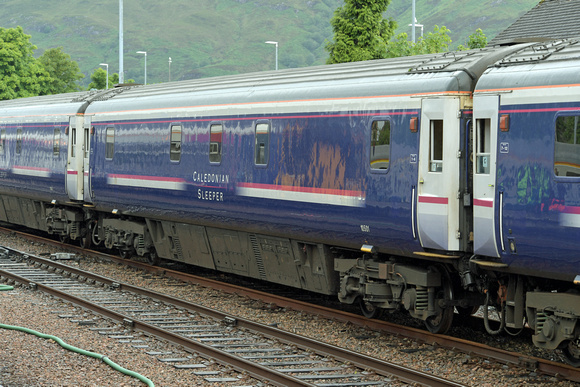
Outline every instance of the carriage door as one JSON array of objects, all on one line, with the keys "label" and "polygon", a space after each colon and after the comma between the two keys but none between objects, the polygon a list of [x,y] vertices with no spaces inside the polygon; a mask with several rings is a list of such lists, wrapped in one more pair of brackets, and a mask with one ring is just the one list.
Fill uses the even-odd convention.
[{"label": "carriage door", "polygon": [[417,227],[421,244],[425,248],[454,251],[459,250],[459,205],[460,153],[460,98],[441,98],[439,99],[423,99],[422,104],[420,139],[417,210]]},{"label": "carriage door", "polygon": [[70,122],[68,134],[68,149],[66,175],[66,184],[68,196],[72,200],[83,200],[83,145],[83,135],[82,131],[83,125],[83,116],[71,116],[69,122]]},{"label": "carriage door", "polygon": [[83,133],[84,131],[83,154],[83,191],[84,201],[88,202],[92,202],[92,195],[91,182],[92,172],[90,164],[91,138],[91,116],[85,116],[84,128]]},{"label": "carriage door", "polygon": [[473,183],[473,223],[473,245],[475,254],[488,256],[499,257],[495,227],[496,221],[495,209],[498,201],[502,201],[502,194],[495,198],[496,186],[497,135],[499,100],[499,96],[479,96],[475,95],[474,100],[473,118],[475,123],[473,141],[474,160]]}]

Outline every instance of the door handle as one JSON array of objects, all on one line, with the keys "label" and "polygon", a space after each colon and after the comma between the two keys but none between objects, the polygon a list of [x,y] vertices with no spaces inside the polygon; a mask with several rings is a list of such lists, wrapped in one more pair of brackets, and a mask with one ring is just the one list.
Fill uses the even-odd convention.
[{"label": "door handle", "polygon": [[413,239],[417,239],[416,234],[415,227],[416,229],[415,220],[415,186],[413,186],[412,189],[411,208],[411,217],[412,217],[411,221],[412,229]]},{"label": "door handle", "polygon": [[500,192],[499,195],[499,232],[499,236],[501,245],[501,249],[504,253],[505,252],[505,248],[503,230],[503,192]]}]

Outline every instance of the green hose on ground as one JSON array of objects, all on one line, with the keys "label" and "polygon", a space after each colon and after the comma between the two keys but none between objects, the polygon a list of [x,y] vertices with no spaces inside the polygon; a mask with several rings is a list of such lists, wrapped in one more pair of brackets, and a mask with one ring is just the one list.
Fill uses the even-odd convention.
[{"label": "green hose on ground", "polygon": [[[39,337],[52,340],[56,342],[64,348],[71,351],[95,358],[100,359],[114,369],[122,373],[138,379],[150,387],[154,387],[154,383],[146,377],[135,372],[126,369],[116,364],[107,357],[103,355],[81,349],[68,344],[58,337],[41,333],[27,328],[3,324],[0,324],[0,328],[5,329],[15,330],[35,335]],[[13,286],[4,285],[0,285],[0,291],[5,291],[12,290]]]}]

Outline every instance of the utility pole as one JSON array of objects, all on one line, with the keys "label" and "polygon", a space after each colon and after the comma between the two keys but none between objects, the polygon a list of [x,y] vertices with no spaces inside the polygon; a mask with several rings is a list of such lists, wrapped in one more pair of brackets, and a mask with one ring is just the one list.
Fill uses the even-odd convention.
[{"label": "utility pole", "polygon": [[415,0],[412,0],[412,40],[414,44],[416,41],[416,34],[415,30],[416,26],[415,4]]},{"label": "utility pole", "polygon": [[119,0],[119,83],[122,84],[124,83],[124,73],[123,52],[124,48],[123,47],[123,0]]}]

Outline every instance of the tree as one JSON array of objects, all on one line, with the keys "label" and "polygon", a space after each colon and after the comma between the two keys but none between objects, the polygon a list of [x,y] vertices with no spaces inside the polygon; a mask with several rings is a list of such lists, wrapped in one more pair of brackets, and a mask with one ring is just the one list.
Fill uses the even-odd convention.
[{"label": "tree", "polygon": [[[105,89],[106,85],[107,71],[101,68],[97,68],[91,75],[92,82],[88,85],[88,90],[95,89]],[[108,85],[110,89],[119,83],[119,77],[118,73],[109,74],[109,80]],[[135,83],[134,79],[125,80],[125,83]]]},{"label": "tree", "polygon": [[48,81],[49,75],[37,59],[33,57],[33,52],[37,47],[29,42],[31,36],[24,33],[22,27],[10,28],[11,29],[0,28],[0,100],[19,98],[39,95],[42,89],[42,85]]},{"label": "tree", "polygon": [[430,54],[448,51],[449,45],[452,41],[448,34],[451,31],[445,26],[439,27],[435,24],[433,32],[429,32],[426,37],[421,37],[417,43],[416,47],[416,54]]},{"label": "tree", "polygon": [[85,76],[81,73],[77,62],[71,60],[70,56],[62,51],[62,47],[47,49],[39,59],[42,65],[49,75],[50,79],[48,79],[42,90],[41,94],[54,94],[71,92],[81,90],[77,82]]},{"label": "tree", "polygon": [[439,27],[435,24],[433,32],[429,32],[425,37],[420,37],[416,43],[409,41],[406,33],[399,34],[394,40],[390,41],[387,50],[387,57],[391,58],[395,57],[437,53],[447,51],[449,46],[452,41],[448,34],[450,32],[445,26]]},{"label": "tree", "polygon": [[392,37],[397,26],[396,22],[391,18],[385,20],[382,15],[386,10],[391,0],[345,0],[345,5],[335,10],[334,15],[330,22],[334,32],[334,42],[327,43],[326,48],[330,55],[326,63],[330,64],[386,58],[387,41]]},{"label": "tree", "polygon": [[400,33],[397,37],[390,41],[387,48],[387,57],[391,58],[415,55],[415,45],[413,42],[409,41],[407,33]]},{"label": "tree", "polygon": [[478,28],[475,32],[468,37],[467,47],[462,46],[464,45],[459,45],[458,48],[460,50],[466,50],[471,49],[484,48],[487,44],[487,38],[481,29]]},{"label": "tree", "polygon": [[[94,89],[105,89],[107,84],[107,71],[101,68],[97,68],[91,75],[91,82],[88,87],[89,90]],[[118,83],[118,74],[109,74],[109,87],[113,87],[115,84],[114,80],[116,75],[116,79]]]}]

